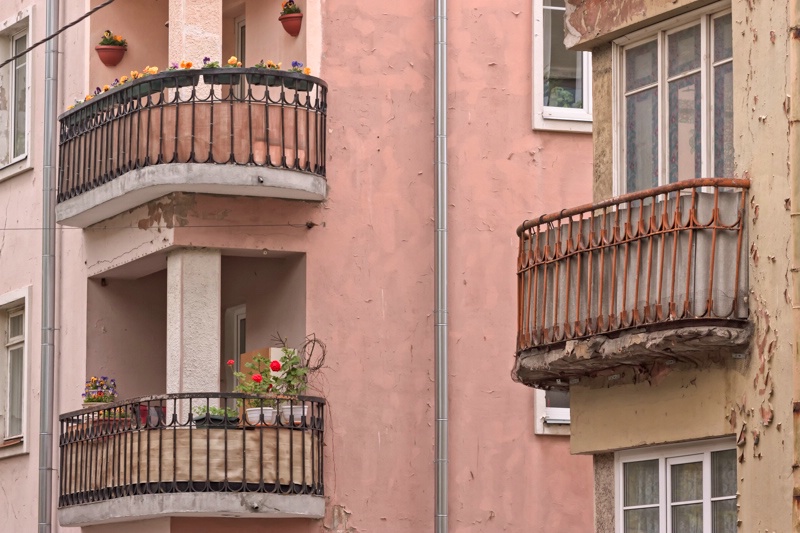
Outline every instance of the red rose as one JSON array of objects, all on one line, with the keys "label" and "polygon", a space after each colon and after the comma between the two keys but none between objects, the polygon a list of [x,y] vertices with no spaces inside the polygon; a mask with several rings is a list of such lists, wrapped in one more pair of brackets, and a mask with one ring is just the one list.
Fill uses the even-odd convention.
[{"label": "red rose", "polygon": [[233,359],[229,359],[227,362],[228,367],[229,366],[233,366],[234,365],[234,361]]},{"label": "red rose", "polygon": [[252,380],[258,383],[262,382],[263,378],[261,374],[253,374],[252,376]]},{"label": "red rose", "polygon": [[276,372],[281,370],[281,364],[278,360],[273,360],[270,364],[270,370]]}]

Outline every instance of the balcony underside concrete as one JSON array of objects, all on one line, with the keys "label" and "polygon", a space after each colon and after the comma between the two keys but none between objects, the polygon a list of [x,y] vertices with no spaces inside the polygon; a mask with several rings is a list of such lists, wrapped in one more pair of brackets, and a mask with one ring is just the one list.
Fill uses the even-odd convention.
[{"label": "balcony underside concrete", "polygon": [[194,518],[211,517],[254,518],[305,518],[318,519],[323,518],[325,510],[325,499],[319,496],[305,495],[289,495],[250,493],[228,493],[211,492],[205,493],[161,494],[130,496],[99,502],[67,507],[58,510],[58,519],[61,526],[82,527],[93,525],[144,520],[161,517],[190,517]]},{"label": "balcony underside concrete", "polygon": [[753,332],[752,323],[745,321],[728,321],[726,325],[695,323],[652,330],[643,328],[622,331],[612,336],[600,335],[522,351],[518,354],[514,370],[514,379],[531,387],[565,389],[576,379],[612,376],[621,368],[639,367],[646,373],[650,373],[655,365],[692,365],[700,367],[712,364],[722,364],[731,359],[746,356]]},{"label": "balcony underside concrete", "polygon": [[155,199],[174,192],[203,193],[236,196],[267,197],[313,201],[323,201],[327,195],[327,183],[324,178],[310,173],[273,168],[191,163],[178,163],[152,166],[127,172],[114,180],[59,203],[56,210],[57,222],[63,225],[84,228]]}]

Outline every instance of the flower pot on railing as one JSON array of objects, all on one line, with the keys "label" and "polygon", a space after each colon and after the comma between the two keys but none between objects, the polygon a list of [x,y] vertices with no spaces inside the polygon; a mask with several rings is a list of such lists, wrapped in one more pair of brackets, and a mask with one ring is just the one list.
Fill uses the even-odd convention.
[{"label": "flower pot on railing", "polygon": [[284,78],[284,86],[288,89],[294,89],[298,91],[306,91],[310,90],[311,86],[311,82],[304,80],[300,80],[292,78]]},{"label": "flower pot on railing", "polygon": [[259,86],[268,86],[272,87],[281,85],[281,77],[266,74],[262,74],[248,73],[246,76],[247,81],[250,85]]},{"label": "flower pot on railing", "polygon": [[199,82],[200,75],[196,73],[194,74],[188,74],[165,78],[163,80],[163,86],[167,88],[179,88],[183,87],[196,86]]},{"label": "flower pot on railing", "polygon": [[113,67],[120,63],[127,49],[127,46],[105,45],[97,45],[95,48],[102,63],[108,67]]},{"label": "flower pot on railing", "polygon": [[160,92],[164,87],[164,80],[153,80],[151,81],[145,82],[134,85],[129,89],[131,97],[135,99],[147,97],[151,94]]},{"label": "flower pot on railing", "polygon": [[301,28],[303,15],[302,13],[292,13],[279,16],[279,20],[283,26],[284,30],[291,36],[296,37],[299,33]]},{"label": "flower pot on railing", "polygon": [[235,85],[240,83],[241,74],[215,73],[217,74],[203,74],[203,80],[205,84],[231,85]]}]

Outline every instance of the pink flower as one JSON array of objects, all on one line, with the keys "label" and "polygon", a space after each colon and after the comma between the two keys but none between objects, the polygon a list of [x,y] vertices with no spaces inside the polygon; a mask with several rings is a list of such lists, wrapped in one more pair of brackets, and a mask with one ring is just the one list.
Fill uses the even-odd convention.
[{"label": "pink flower", "polygon": [[229,359],[227,362],[228,367],[229,366],[233,366],[235,362],[234,361],[233,359]]},{"label": "pink flower", "polygon": [[274,360],[270,363],[270,367],[271,371],[277,372],[281,370],[281,364],[278,360]]},{"label": "pink flower", "polygon": [[253,381],[258,383],[262,382],[263,378],[261,374],[254,374],[253,373],[252,378]]}]

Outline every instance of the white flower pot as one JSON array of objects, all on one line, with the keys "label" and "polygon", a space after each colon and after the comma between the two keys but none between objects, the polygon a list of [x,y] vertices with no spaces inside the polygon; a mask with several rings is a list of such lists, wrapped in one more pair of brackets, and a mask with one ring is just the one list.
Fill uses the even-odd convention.
[{"label": "white flower pot", "polygon": [[253,408],[247,408],[245,411],[245,417],[248,424],[253,425],[261,423],[262,412],[263,414],[263,422],[269,425],[275,424],[277,412],[274,407],[257,407]]},{"label": "white flower pot", "polygon": [[284,424],[289,424],[291,419],[290,418],[293,414],[293,423],[295,426],[299,426],[303,423],[302,417],[307,415],[308,405],[299,404],[293,405],[286,404],[280,406],[281,419]]}]

